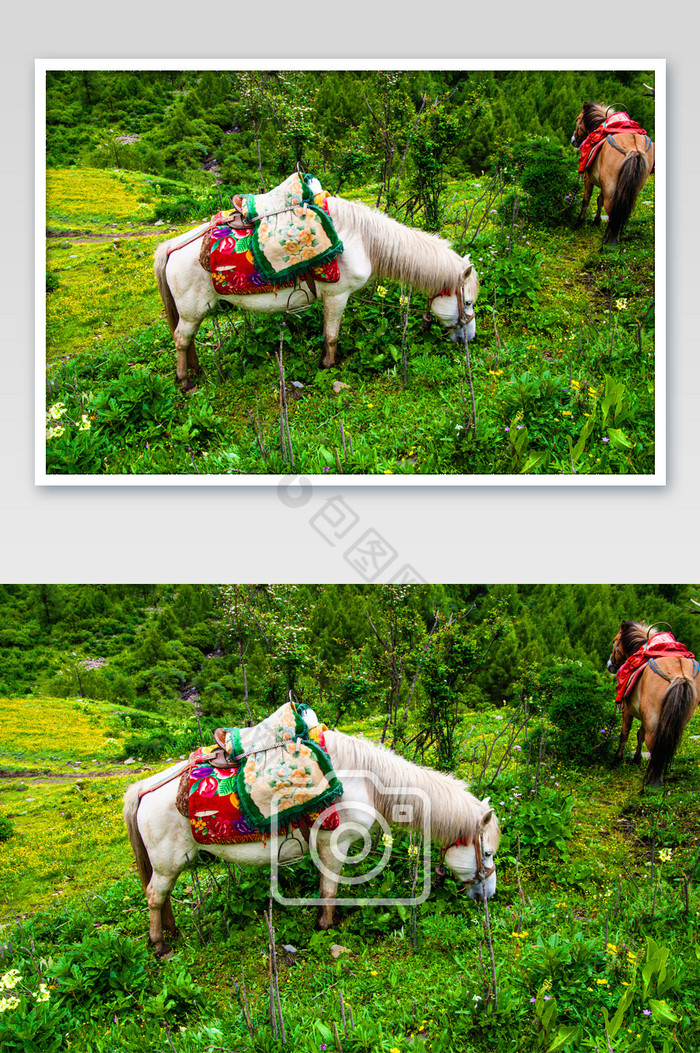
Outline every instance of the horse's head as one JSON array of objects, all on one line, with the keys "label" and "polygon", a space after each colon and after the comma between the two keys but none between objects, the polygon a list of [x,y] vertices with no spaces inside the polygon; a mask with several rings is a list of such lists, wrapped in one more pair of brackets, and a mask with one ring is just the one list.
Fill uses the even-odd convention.
[{"label": "horse's head", "polygon": [[625,660],[646,644],[649,639],[658,631],[655,626],[642,622],[627,620],[621,622],[620,629],[613,641],[612,652],[607,664],[608,670],[613,673],[617,673]]},{"label": "horse's head", "polygon": [[588,135],[601,125],[614,109],[601,103],[585,102],[576,120],[575,131],[571,138],[571,142],[574,147],[579,148]]},{"label": "horse's head", "polygon": [[430,308],[442,325],[450,334],[451,340],[463,342],[465,338],[469,342],[474,338],[476,329],[474,305],[480,289],[476,270],[467,255],[464,259],[464,267],[456,293],[444,293],[431,299]]},{"label": "horse's head", "polygon": [[444,859],[445,864],[459,883],[463,885],[469,898],[489,898],[495,893],[497,881],[494,859],[500,838],[500,831],[495,814],[490,806],[488,797],[482,803],[483,810],[480,817],[478,831],[473,839],[461,838],[458,842],[447,849]]},{"label": "horse's head", "polygon": [[571,139],[571,143],[574,147],[579,148],[587,136],[588,134],[585,126],[584,111],[582,110],[576,119],[575,129]]},{"label": "horse's head", "polygon": [[613,640],[612,651],[607,663],[607,669],[612,673],[617,673],[628,656],[624,651],[621,638],[623,629],[625,623],[623,622],[619,631]]}]

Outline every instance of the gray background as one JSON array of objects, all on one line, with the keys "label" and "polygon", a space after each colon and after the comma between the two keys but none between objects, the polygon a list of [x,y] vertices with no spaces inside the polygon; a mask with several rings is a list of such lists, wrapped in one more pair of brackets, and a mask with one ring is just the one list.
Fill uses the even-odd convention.
[{"label": "gray background", "polygon": [[[608,3],[600,7],[558,3],[446,5],[363,3],[319,6],[314,17],[304,20],[310,5],[266,5],[266,21],[245,21],[245,6],[230,8],[227,20],[222,5],[123,3],[101,16],[95,4],[38,2],[30,8],[34,17],[3,19],[0,105],[2,109],[2,211],[5,242],[1,267],[3,375],[0,400],[2,494],[0,576],[3,581],[333,581],[392,580],[405,569],[429,581],[670,581],[697,578],[696,516],[700,505],[698,418],[698,305],[700,298],[698,257],[699,137],[696,130],[699,90],[698,20],[687,18],[687,3]],[[228,58],[243,57],[328,57],[461,58],[666,58],[668,91],[667,326],[667,486],[661,487],[364,487],[280,491],[278,487],[34,487],[34,323],[33,282],[34,58]],[[348,548],[369,551],[362,537],[374,531],[395,554],[390,565],[348,560]],[[347,505],[328,507],[325,501],[342,492]]]}]

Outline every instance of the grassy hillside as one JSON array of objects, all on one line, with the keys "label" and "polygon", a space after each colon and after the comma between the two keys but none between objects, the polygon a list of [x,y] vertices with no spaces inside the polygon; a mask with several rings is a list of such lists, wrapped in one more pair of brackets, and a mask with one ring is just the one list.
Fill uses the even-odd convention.
[{"label": "grassy hillside", "polygon": [[[628,763],[612,772],[601,760],[581,769],[563,748],[556,729],[534,707],[530,721],[506,746],[511,709],[468,712],[471,734],[457,771],[483,796],[488,791],[504,830],[497,862],[499,891],[489,905],[496,983],[494,994],[484,910],[459,896],[450,879],[419,908],[414,919],[406,908],[346,910],[331,933],[314,933],[313,913],[303,908],[274,908],[277,947],[292,945],[279,959],[280,1002],[288,1042],[305,1051],[471,1051],[612,1048],[629,1053],[696,1049],[700,1038],[700,983],[697,798],[700,787],[700,734],[691,723],[664,792],[640,795],[640,772]],[[199,1053],[206,1048],[264,1051],[283,1048],[270,1034],[266,874],[203,861],[178,880],[174,905],[182,933],[170,962],[156,963],[146,949],[147,910],[120,824],[120,794],[142,764],[122,766],[129,713],[104,703],[49,699],[8,699],[0,711],[0,812],[2,885],[7,894],[0,937],[6,1005],[0,1001],[0,1040],[8,1051],[31,1049],[108,1053],[147,1049]],[[342,729],[378,738],[381,719],[347,721]],[[289,876],[297,891],[313,890],[315,878],[305,863]],[[408,877],[399,835],[389,871],[399,883]]]},{"label": "grassy hillside", "polygon": [[[487,175],[450,181],[444,195],[444,233],[472,256],[482,283],[477,308],[477,335],[470,348],[477,423],[472,434],[470,391],[463,350],[433,328],[423,331],[424,301],[398,287],[371,285],[348,305],[341,332],[342,365],[321,372],[322,324],[320,308],[281,321],[233,312],[217,314],[202,327],[199,345],[204,374],[196,393],[185,396],[174,385],[174,351],[152,275],[152,252],[159,241],[208,217],[222,205],[212,184],[196,185],[119,170],[74,169],[49,171],[47,272],[48,472],[60,474],[277,474],[290,466],[280,447],[279,373],[273,356],[283,344],[288,392],[288,417],[295,471],[305,474],[647,474],[654,466],[653,179],[644,190],[622,247],[601,253],[599,229],[549,225],[517,183],[506,194]],[[372,202],[377,188],[368,184],[359,195]],[[573,216],[575,201],[565,203]]]}]

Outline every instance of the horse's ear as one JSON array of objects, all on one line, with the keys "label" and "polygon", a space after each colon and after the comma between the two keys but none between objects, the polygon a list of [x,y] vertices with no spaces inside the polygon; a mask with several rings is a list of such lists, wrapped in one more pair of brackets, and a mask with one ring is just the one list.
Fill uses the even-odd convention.
[{"label": "horse's ear", "polygon": [[463,272],[461,281],[464,282],[468,279],[471,274],[473,270],[473,265],[470,261],[466,266]]},{"label": "horse's ear", "polygon": [[481,828],[485,828],[491,820],[493,816],[493,810],[489,807],[482,815],[480,820]]}]

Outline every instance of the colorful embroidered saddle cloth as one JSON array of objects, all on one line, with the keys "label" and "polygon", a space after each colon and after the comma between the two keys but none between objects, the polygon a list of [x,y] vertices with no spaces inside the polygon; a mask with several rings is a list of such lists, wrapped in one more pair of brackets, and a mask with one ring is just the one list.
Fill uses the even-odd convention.
[{"label": "colorful embroidered saddle cloth", "polygon": [[631,119],[626,112],[617,112],[609,115],[601,125],[587,136],[580,148],[579,174],[592,164],[605,141],[609,140],[613,146],[617,146],[613,134],[632,133],[645,137],[645,151],[649,149],[651,141],[642,127]]},{"label": "colorful embroidered saddle cloth", "polygon": [[693,661],[696,657],[669,632],[660,632],[651,637],[643,647],[627,658],[618,671],[618,686],[616,698],[616,702],[621,702],[623,698],[629,696],[646,667],[653,659],[667,657],[686,658]]},{"label": "colorful embroidered saddle cloth", "polygon": [[343,251],[343,246],[337,234],[325,204],[328,194],[313,175],[296,172],[273,190],[261,195],[246,195],[242,196],[241,213],[253,226],[251,241],[252,253],[257,267],[263,277],[272,283],[301,274],[313,264],[317,266],[334,258]]},{"label": "colorful embroidered saddle cloth", "polygon": [[[194,839],[202,844],[231,844],[265,839],[275,816],[278,823],[286,827],[314,821],[344,792],[325,748],[323,734],[326,729],[307,706],[288,702],[255,728],[223,728],[231,768],[214,767],[210,758],[216,747],[198,749],[189,760],[192,765],[188,779],[187,807]],[[332,830],[338,825],[338,815],[333,809],[321,824]]]},{"label": "colorful embroidered saddle cloth", "polygon": [[211,232],[210,255],[207,268],[211,273],[215,290],[222,295],[243,295],[257,293],[273,292],[280,288],[294,287],[297,282],[311,273],[312,280],[334,283],[340,281],[340,272],[336,257],[320,264],[307,264],[288,278],[276,278],[272,281],[262,273],[257,264],[254,253],[255,231],[253,225],[242,227],[233,225],[234,219],[239,213],[231,211],[217,213],[212,220],[213,228]]}]

